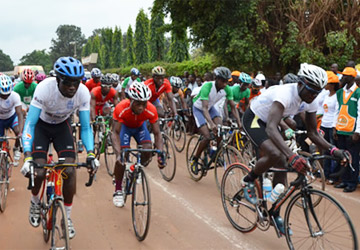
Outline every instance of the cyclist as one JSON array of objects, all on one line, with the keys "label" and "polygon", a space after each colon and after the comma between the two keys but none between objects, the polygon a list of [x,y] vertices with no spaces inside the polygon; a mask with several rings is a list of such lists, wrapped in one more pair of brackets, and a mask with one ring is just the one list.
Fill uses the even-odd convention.
[{"label": "cyclist", "polygon": [[91,76],[92,78],[87,81],[86,84],[85,84],[89,91],[91,92],[93,88],[97,87],[101,85],[100,79],[102,74],[100,70],[101,69],[95,68],[94,67],[91,71]]},{"label": "cyclist", "polygon": [[[155,140],[155,145],[159,150],[163,151],[163,144],[156,109],[148,100],[151,98],[151,91],[144,83],[135,81],[132,84],[128,90],[129,99],[122,100],[116,107],[113,113],[113,120],[114,120],[112,137],[113,145],[117,160],[115,166],[114,175],[115,173],[115,191],[113,195],[113,202],[116,207],[124,207],[124,197],[122,183],[124,172],[125,170],[124,161],[121,157],[121,148],[129,148],[131,136],[135,138],[137,144],[141,144],[144,149],[151,149],[152,147],[151,138],[145,121],[149,120]],[[146,166],[150,163],[152,154],[150,153],[142,153],[141,164]],[[165,167],[165,157],[162,152],[158,157],[159,168]]]},{"label": "cyclist", "polygon": [[139,77],[140,75],[140,71],[138,69],[134,68],[132,68],[130,72],[132,74],[129,77],[125,78],[125,79],[122,84],[121,99],[122,100],[128,97],[127,94],[128,90],[132,83],[136,81],[139,82],[141,81]]},{"label": "cyclist", "polygon": [[183,91],[181,89],[183,85],[182,79],[179,77],[172,76],[169,80],[172,87],[173,99],[177,107],[177,108],[182,110],[182,113],[186,113],[186,115],[189,115],[187,109],[188,111],[188,107],[185,100]]},{"label": "cyclist", "polygon": [[260,80],[258,79],[252,79],[251,83],[250,92],[249,102],[254,98],[257,96],[259,96],[261,93],[262,84]]},{"label": "cyclist", "polygon": [[[225,67],[219,67],[214,70],[215,77],[215,81],[207,82],[203,84],[200,91],[197,95],[193,100],[193,114],[200,134],[204,135],[204,138],[199,145],[198,149],[194,156],[192,160],[191,167],[193,173],[197,175],[199,171],[198,166],[198,160],[202,152],[206,147],[209,144],[211,136],[208,127],[216,134],[217,132],[217,125],[222,124],[221,117],[220,119],[219,110],[215,109],[215,104],[225,96],[231,108],[232,113],[236,119],[239,128],[241,128],[241,124],[238,112],[236,110],[235,105],[233,99],[233,93],[228,85],[228,81],[231,77],[231,73],[229,69]],[[218,137],[218,146],[220,141]]]},{"label": "cyclist", "polygon": [[19,94],[21,99],[22,105],[22,109],[24,110],[24,114],[27,112],[34,93],[37,86],[37,84],[33,81],[35,77],[34,72],[30,69],[24,69],[24,70],[21,75],[21,77],[22,81],[16,84],[14,88],[14,91]]},{"label": "cyclist", "polygon": [[54,70],[50,70],[49,73],[49,77],[56,77],[55,71]]},{"label": "cyclist", "polygon": [[[10,128],[13,130],[16,136],[20,136],[23,129],[23,113],[22,113],[20,97],[16,92],[12,91],[13,85],[10,77],[4,74],[0,74],[0,119],[0,136],[4,136],[5,132],[5,129]],[[17,139],[15,145],[13,149],[14,153],[14,159],[17,163],[21,157],[20,146],[20,141]]]},{"label": "cyclist", "polygon": [[173,95],[171,86],[169,81],[165,77],[165,73],[166,73],[164,68],[160,66],[157,66],[152,69],[152,77],[154,78],[149,79],[144,82],[149,88],[150,89],[152,94],[150,100],[149,100],[156,108],[159,117],[164,117],[165,115],[163,107],[159,99],[162,93],[165,93],[165,96],[174,116],[177,117],[176,105],[173,99]]},{"label": "cyclist", "polygon": [[[94,144],[92,131],[90,125],[90,94],[86,88],[80,81],[84,74],[84,70],[82,64],[77,60],[71,57],[61,57],[55,62],[54,67],[56,74],[56,78],[51,77],[46,79],[38,85],[31,103],[25,125],[22,139],[23,139],[25,159],[21,171],[24,176],[27,176],[33,159],[37,163],[42,164],[46,163],[49,144],[51,141],[60,158],[65,158],[65,162],[72,163],[75,161],[74,143],[70,123],[70,116],[75,110],[79,109],[79,115],[81,126],[81,136],[88,153],[86,161],[90,164],[94,162],[97,168],[99,164],[93,152]],[[73,238],[76,234],[71,218],[71,211],[76,182],[75,168],[68,168],[65,171],[68,178],[64,179],[63,188],[64,202],[68,220],[69,233],[69,237]],[[30,206],[29,221],[32,226],[38,227],[40,222],[40,203],[39,192],[46,173],[45,169],[36,169],[35,185],[32,190],[32,194]],[[96,170],[94,168],[92,175]]]},{"label": "cyclist", "polygon": [[[237,105],[238,110],[240,114],[241,116],[245,110],[248,106],[249,102],[250,92],[249,85],[250,85],[252,81],[251,76],[243,72],[241,72],[239,78],[240,85],[237,84],[233,86],[231,86],[231,88],[233,95],[233,100]],[[228,104],[228,111],[230,111],[230,108]]]},{"label": "cyclist", "polygon": [[117,92],[118,93],[120,94],[122,89],[122,87],[120,83],[119,85],[120,81],[120,76],[118,74],[114,73],[111,75],[113,79],[112,86]]},{"label": "cyclist", "polygon": [[46,75],[42,73],[38,73],[35,77],[36,82],[37,84],[44,80],[45,78],[46,80]]},{"label": "cyclist", "polygon": [[[293,152],[286,145],[282,136],[279,131],[278,126],[283,117],[297,114],[301,112],[305,111],[306,115],[305,123],[306,121],[307,134],[311,141],[323,149],[329,150],[330,154],[343,160],[345,157],[345,152],[328,143],[326,140],[317,133],[316,120],[317,102],[313,102],[327,83],[327,73],[321,68],[312,64],[302,63],[298,75],[299,79],[298,83],[274,86],[270,88],[251,102],[250,106],[246,111],[243,117],[243,123],[244,129],[252,141],[255,146],[259,148],[261,157],[257,161],[255,166],[248,175],[243,178],[243,189],[245,198],[252,204],[257,204],[257,198],[255,194],[254,182],[257,177],[268,170],[271,166],[284,167],[287,159],[289,165],[301,174],[306,174],[308,168],[307,161],[302,157]],[[275,173],[273,180],[273,186],[279,183],[285,184],[286,174]],[[285,234],[283,221],[279,214],[273,214],[276,223],[282,234]]]},{"label": "cyclist", "polygon": [[92,89],[91,94],[91,99],[90,103],[91,107],[91,120],[95,120],[96,115],[100,115],[105,116],[110,114],[111,110],[111,108],[109,102],[115,105],[118,103],[118,94],[114,88],[112,88],[113,79],[111,75],[112,74],[106,74],[101,77],[101,86],[96,87]]}]

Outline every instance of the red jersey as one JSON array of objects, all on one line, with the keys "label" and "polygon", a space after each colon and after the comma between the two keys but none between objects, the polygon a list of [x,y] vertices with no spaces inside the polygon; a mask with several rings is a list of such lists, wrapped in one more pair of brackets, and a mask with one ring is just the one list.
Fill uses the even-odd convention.
[{"label": "red jersey", "polygon": [[89,90],[91,92],[93,88],[97,87],[101,85],[101,82],[100,81],[97,83],[94,82],[93,78],[89,79],[85,84],[86,86]]},{"label": "red jersey", "polygon": [[130,128],[136,128],[140,127],[147,119],[152,124],[157,122],[158,118],[158,116],[156,108],[153,104],[148,101],[146,109],[139,115],[135,115],[132,111],[130,107],[130,100],[128,99],[124,99],[118,104],[117,104],[113,113],[113,119],[124,124],[125,125]]},{"label": "red jersey", "polygon": [[103,96],[101,92],[101,86],[99,86],[92,89],[91,93],[94,94],[96,102],[96,106],[95,109],[96,115],[101,114],[102,116],[102,109],[105,103],[108,102],[114,103],[114,98],[116,94],[116,90],[112,88],[110,88],[110,90],[108,94],[107,94],[104,99]]},{"label": "red jersey", "polygon": [[163,92],[168,93],[172,91],[172,88],[169,81],[165,78],[163,83],[157,91],[156,93],[156,87],[153,78],[152,78],[145,81],[144,84],[148,86],[152,93],[152,95],[149,101],[152,103],[160,96]]}]

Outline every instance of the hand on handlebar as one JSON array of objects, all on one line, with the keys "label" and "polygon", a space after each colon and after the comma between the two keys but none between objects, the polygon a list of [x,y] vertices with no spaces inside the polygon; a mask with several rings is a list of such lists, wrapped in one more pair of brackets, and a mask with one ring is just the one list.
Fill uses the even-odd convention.
[{"label": "hand on handlebar", "polygon": [[33,158],[31,157],[27,157],[26,159],[25,157],[24,163],[20,171],[25,177],[30,178],[30,174],[31,168],[33,164]]},{"label": "hand on handlebar", "polygon": [[302,157],[296,154],[294,154],[289,158],[288,162],[289,164],[295,171],[304,175],[306,174],[306,172],[310,170],[306,160]]},{"label": "hand on handlebar", "polygon": [[90,175],[94,175],[97,171],[100,166],[100,162],[95,158],[95,154],[93,153],[88,153],[86,160],[86,163],[92,168],[88,171],[92,174]]},{"label": "hand on handlebar", "polygon": [[340,165],[344,166],[347,162],[352,169],[351,165],[352,163],[352,158],[350,152],[346,150],[338,149],[337,147],[333,147],[330,151],[330,155],[336,158],[336,159],[340,161]]}]

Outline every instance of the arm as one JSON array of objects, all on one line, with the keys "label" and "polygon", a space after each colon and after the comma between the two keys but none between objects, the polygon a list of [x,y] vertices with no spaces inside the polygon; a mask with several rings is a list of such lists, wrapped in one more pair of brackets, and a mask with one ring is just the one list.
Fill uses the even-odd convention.
[{"label": "arm", "polygon": [[226,98],[225,101],[223,108],[224,110],[224,120],[228,120],[229,118],[228,105],[228,101]]},{"label": "arm", "polygon": [[188,107],[184,98],[184,97],[181,96],[180,98],[183,109],[187,111],[184,112],[188,113]]},{"label": "arm", "polygon": [[118,122],[117,120],[113,120],[113,126],[111,138],[112,139],[113,147],[116,157],[116,159],[121,159],[119,158],[121,150],[120,145],[120,134],[122,123]]},{"label": "arm", "polygon": [[79,111],[79,118],[81,126],[81,137],[86,149],[88,153],[92,153],[94,149],[94,139],[93,132],[90,125],[90,111],[88,110],[82,110],[84,111]]},{"label": "arm", "polygon": [[[245,111],[248,107],[249,103],[249,99],[250,98],[246,97],[244,99],[244,109]],[[245,113],[242,111],[241,109],[242,113]]]},{"label": "arm", "polygon": [[40,116],[42,110],[32,105],[30,105],[29,111],[27,115],[27,119],[26,119],[24,128],[22,138],[24,149],[24,153],[25,157],[23,158],[31,157],[32,145],[34,137],[35,126],[37,123]]},{"label": "arm", "polygon": [[15,110],[18,117],[19,131],[20,134],[18,135],[21,135],[24,127],[24,119],[22,110],[22,106],[21,105],[16,107],[15,106]]},{"label": "arm", "polygon": [[239,114],[235,106],[235,104],[233,100],[229,100],[228,102],[229,102],[231,109],[231,111],[233,115],[236,119],[239,129],[243,127],[242,126],[240,119]]},{"label": "arm", "polygon": [[155,143],[156,148],[162,151],[163,151],[163,142],[161,134],[160,127],[158,121],[156,123],[152,123],[151,125],[153,133],[154,133]]},{"label": "arm", "polygon": [[214,122],[213,122],[209,113],[208,106],[208,102],[209,104],[208,100],[202,100],[202,108],[203,114],[206,120],[210,126],[210,127],[212,130],[216,128],[216,126]]},{"label": "arm", "polygon": [[117,91],[113,99],[113,103],[115,107],[119,102],[119,94]]},{"label": "arm", "polygon": [[122,90],[120,94],[120,99],[122,100],[126,98],[125,93],[125,88],[122,87]]},{"label": "arm", "polygon": [[171,92],[167,92],[169,93],[166,93],[167,100],[172,111],[174,116],[178,115],[177,114],[176,107],[175,103],[173,99],[173,93]]},{"label": "arm", "polygon": [[92,121],[94,121],[96,116],[96,98],[93,92],[91,92],[90,107],[91,116],[90,117]]}]

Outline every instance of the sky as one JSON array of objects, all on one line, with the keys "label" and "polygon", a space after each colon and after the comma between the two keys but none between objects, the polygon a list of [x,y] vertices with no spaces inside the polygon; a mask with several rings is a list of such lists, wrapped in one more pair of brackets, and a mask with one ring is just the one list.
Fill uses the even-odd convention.
[{"label": "sky", "polygon": [[1,16],[0,29],[1,33],[0,38],[0,49],[6,54],[10,56],[15,65],[19,63],[21,57],[35,50],[47,49],[48,53],[51,46],[51,39],[57,39],[56,30],[60,25],[68,24],[80,27],[82,32],[86,38],[90,36],[95,29],[108,27],[113,28],[116,26],[120,27],[123,33],[128,29],[129,23],[135,31],[136,16],[142,7],[150,19],[150,12],[149,8],[152,7],[153,0],[51,0],[8,0],[1,3],[2,12]]}]

